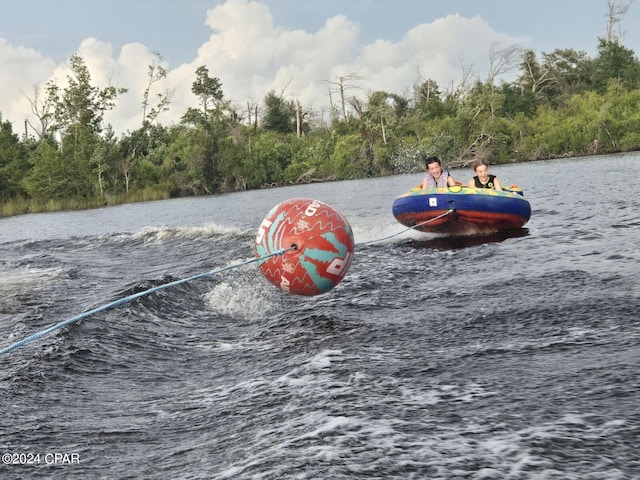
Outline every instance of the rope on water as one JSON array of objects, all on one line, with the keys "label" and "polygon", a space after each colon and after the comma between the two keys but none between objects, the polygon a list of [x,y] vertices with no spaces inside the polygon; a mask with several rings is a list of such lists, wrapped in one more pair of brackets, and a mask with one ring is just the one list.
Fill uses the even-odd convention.
[{"label": "rope on water", "polygon": [[429,223],[444,217],[454,212],[454,209],[450,209],[442,214],[430,219],[416,224],[401,231],[385,237],[368,241],[362,242],[357,243],[356,245],[361,245],[375,243],[379,242],[395,237],[408,231],[425,225]]},{"label": "rope on water", "polygon": [[0,350],[0,355],[10,352],[16,349],[64,327],[79,321],[89,316],[123,304],[164,289],[195,280],[204,278],[229,270],[237,268],[272,257],[282,255],[288,251],[296,248],[290,246],[263,256],[249,259],[243,262],[221,267],[214,270],[164,284],[128,296],[88,311],[58,323],[48,328],[31,335]]},{"label": "rope on water", "polygon": [[[276,256],[282,255],[290,250],[297,248],[295,247],[284,248],[266,255],[249,259],[243,262],[230,265],[193,276],[164,284],[130,295],[85,312],[58,323],[50,327],[29,336],[4,348],[0,349],[0,355],[8,353],[16,349],[64,327],[77,322],[92,315],[121,305],[127,303],[144,296],[184,283],[204,278],[229,270]],[[392,238],[408,231],[430,223],[452,213],[454,209],[449,209],[448,211],[438,216],[410,227],[389,236],[356,244],[361,245],[380,242]]]}]

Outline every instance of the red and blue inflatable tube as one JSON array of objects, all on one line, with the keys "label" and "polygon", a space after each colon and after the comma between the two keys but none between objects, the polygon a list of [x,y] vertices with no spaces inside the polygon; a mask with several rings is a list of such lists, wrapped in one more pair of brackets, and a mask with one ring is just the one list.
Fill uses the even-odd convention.
[{"label": "red and blue inflatable tube", "polygon": [[392,207],[393,215],[401,224],[419,231],[439,233],[458,234],[487,233],[507,229],[521,228],[531,217],[531,206],[517,187],[500,191],[489,189],[480,189],[456,185],[452,187],[428,189],[416,188],[402,195],[395,200]]}]

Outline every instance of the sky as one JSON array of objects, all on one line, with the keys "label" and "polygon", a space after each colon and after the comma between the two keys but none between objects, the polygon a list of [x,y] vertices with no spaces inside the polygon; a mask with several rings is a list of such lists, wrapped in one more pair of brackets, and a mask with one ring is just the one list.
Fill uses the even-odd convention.
[{"label": "sky", "polygon": [[[431,78],[444,90],[458,86],[466,74],[486,81],[491,47],[516,47],[549,53],[557,49],[573,48],[595,57],[599,37],[606,37],[608,0],[374,0],[28,0],[0,0],[0,111],[3,121],[11,121],[14,133],[25,133],[25,119],[36,124],[31,103],[43,97],[43,87],[49,80],[64,88],[72,54],[81,55],[91,74],[92,84],[101,88],[111,85],[129,89],[105,117],[119,135],[140,128],[142,119],[142,98],[148,83],[148,68],[158,52],[167,78],[152,85],[151,95],[174,91],[169,111],[157,117],[162,125],[177,123],[188,107],[198,108],[198,101],[191,91],[197,67],[206,65],[210,76],[219,78],[225,98],[241,111],[249,104],[260,104],[270,90],[288,100],[299,100],[303,108],[325,113],[330,105],[329,89],[341,77],[349,78],[350,94],[364,98],[376,89],[410,97],[414,84]],[[640,54],[640,2],[626,0],[630,7],[619,25],[622,45]]]}]

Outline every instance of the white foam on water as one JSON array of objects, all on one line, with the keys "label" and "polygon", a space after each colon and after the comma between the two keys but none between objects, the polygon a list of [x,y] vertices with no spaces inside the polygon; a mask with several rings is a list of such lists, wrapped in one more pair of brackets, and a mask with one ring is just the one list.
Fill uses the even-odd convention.
[{"label": "white foam on water", "polygon": [[242,342],[236,342],[232,343],[226,342],[217,342],[214,349],[216,350],[223,351],[227,351],[241,350],[245,348],[245,344]]},{"label": "white foam on water", "polygon": [[263,317],[269,309],[269,303],[265,301],[265,293],[262,289],[238,280],[237,282],[225,281],[221,282],[213,287],[205,296],[206,301],[212,310],[221,314],[246,319],[250,319],[258,317]]},{"label": "white foam on water", "polygon": [[[326,380],[322,375],[324,370],[329,370],[332,365],[344,359],[341,350],[324,350],[305,361],[302,361],[290,371],[274,380],[273,384],[279,388],[283,387],[295,387],[299,392],[303,392],[307,387],[317,388],[318,384],[324,385]],[[326,375],[331,375],[330,370]]]},{"label": "white foam on water", "polygon": [[130,238],[136,240],[143,240],[147,243],[161,242],[175,238],[194,238],[201,237],[206,238],[217,235],[230,236],[241,236],[250,232],[234,226],[229,226],[212,223],[204,226],[182,227],[148,226],[133,234],[120,236],[121,241]]},{"label": "white foam on water", "polygon": [[355,245],[371,243],[389,243],[400,242],[408,239],[419,240],[431,239],[434,235],[410,229],[392,220],[388,222],[375,222],[368,224],[360,224],[352,226]]},{"label": "white foam on water", "polygon": [[312,358],[308,363],[308,367],[312,369],[316,369],[329,368],[332,364],[333,361],[340,360],[342,359],[342,351],[338,350],[323,350]]},{"label": "white foam on water", "polygon": [[320,424],[313,430],[298,437],[298,440],[313,437],[321,437],[326,434],[337,430],[343,427],[349,426],[350,422],[350,418],[343,416],[338,416],[336,417],[330,416],[324,417],[323,415]]},{"label": "white foam on water", "polygon": [[0,269],[0,295],[7,296],[5,295],[20,293],[31,289],[41,284],[48,282],[57,278],[62,274],[63,270],[59,268],[40,268],[20,267],[18,268]]},{"label": "white foam on water", "polygon": [[[367,376],[361,373],[344,371],[354,360],[341,349],[327,348],[293,357],[289,371],[270,380],[264,378],[241,382],[218,394],[233,396],[244,404],[251,398],[255,400],[287,396],[289,403],[263,411],[247,421],[254,422],[256,429],[249,445],[244,444],[241,453],[232,463],[216,473],[216,478],[299,478],[304,479],[361,477],[426,478],[437,480],[464,478],[483,480],[498,478],[523,478],[544,480],[623,479],[622,473],[607,464],[606,452],[588,463],[578,463],[571,474],[558,462],[554,445],[556,439],[576,440],[578,449],[581,441],[593,442],[608,438],[627,426],[621,421],[598,422],[597,418],[571,413],[551,421],[515,429],[475,416],[466,417],[465,410],[473,411],[473,403],[499,394],[481,383],[454,382],[428,385]],[[459,404],[460,420],[449,425],[438,412],[443,406]],[[397,412],[388,416],[379,412]]]}]

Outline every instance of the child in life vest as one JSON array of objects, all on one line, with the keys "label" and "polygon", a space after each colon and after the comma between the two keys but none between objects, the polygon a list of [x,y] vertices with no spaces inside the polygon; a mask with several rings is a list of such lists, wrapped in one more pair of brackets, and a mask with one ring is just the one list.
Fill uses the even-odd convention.
[{"label": "child in life vest", "polygon": [[451,176],[447,170],[442,168],[440,159],[436,156],[426,157],[424,161],[428,173],[425,177],[421,186],[422,189],[435,188],[444,188],[448,186],[453,186],[457,184],[456,180]]},{"label": "child in life vest", "polygon": [[497,177],[488,173],[488,165],[484,160],[479,159],[474,162],[473,167],[476,174],[468,183],[468,187],[479,188],[485,188],[498,190],[502,190],[501,184]]}]

